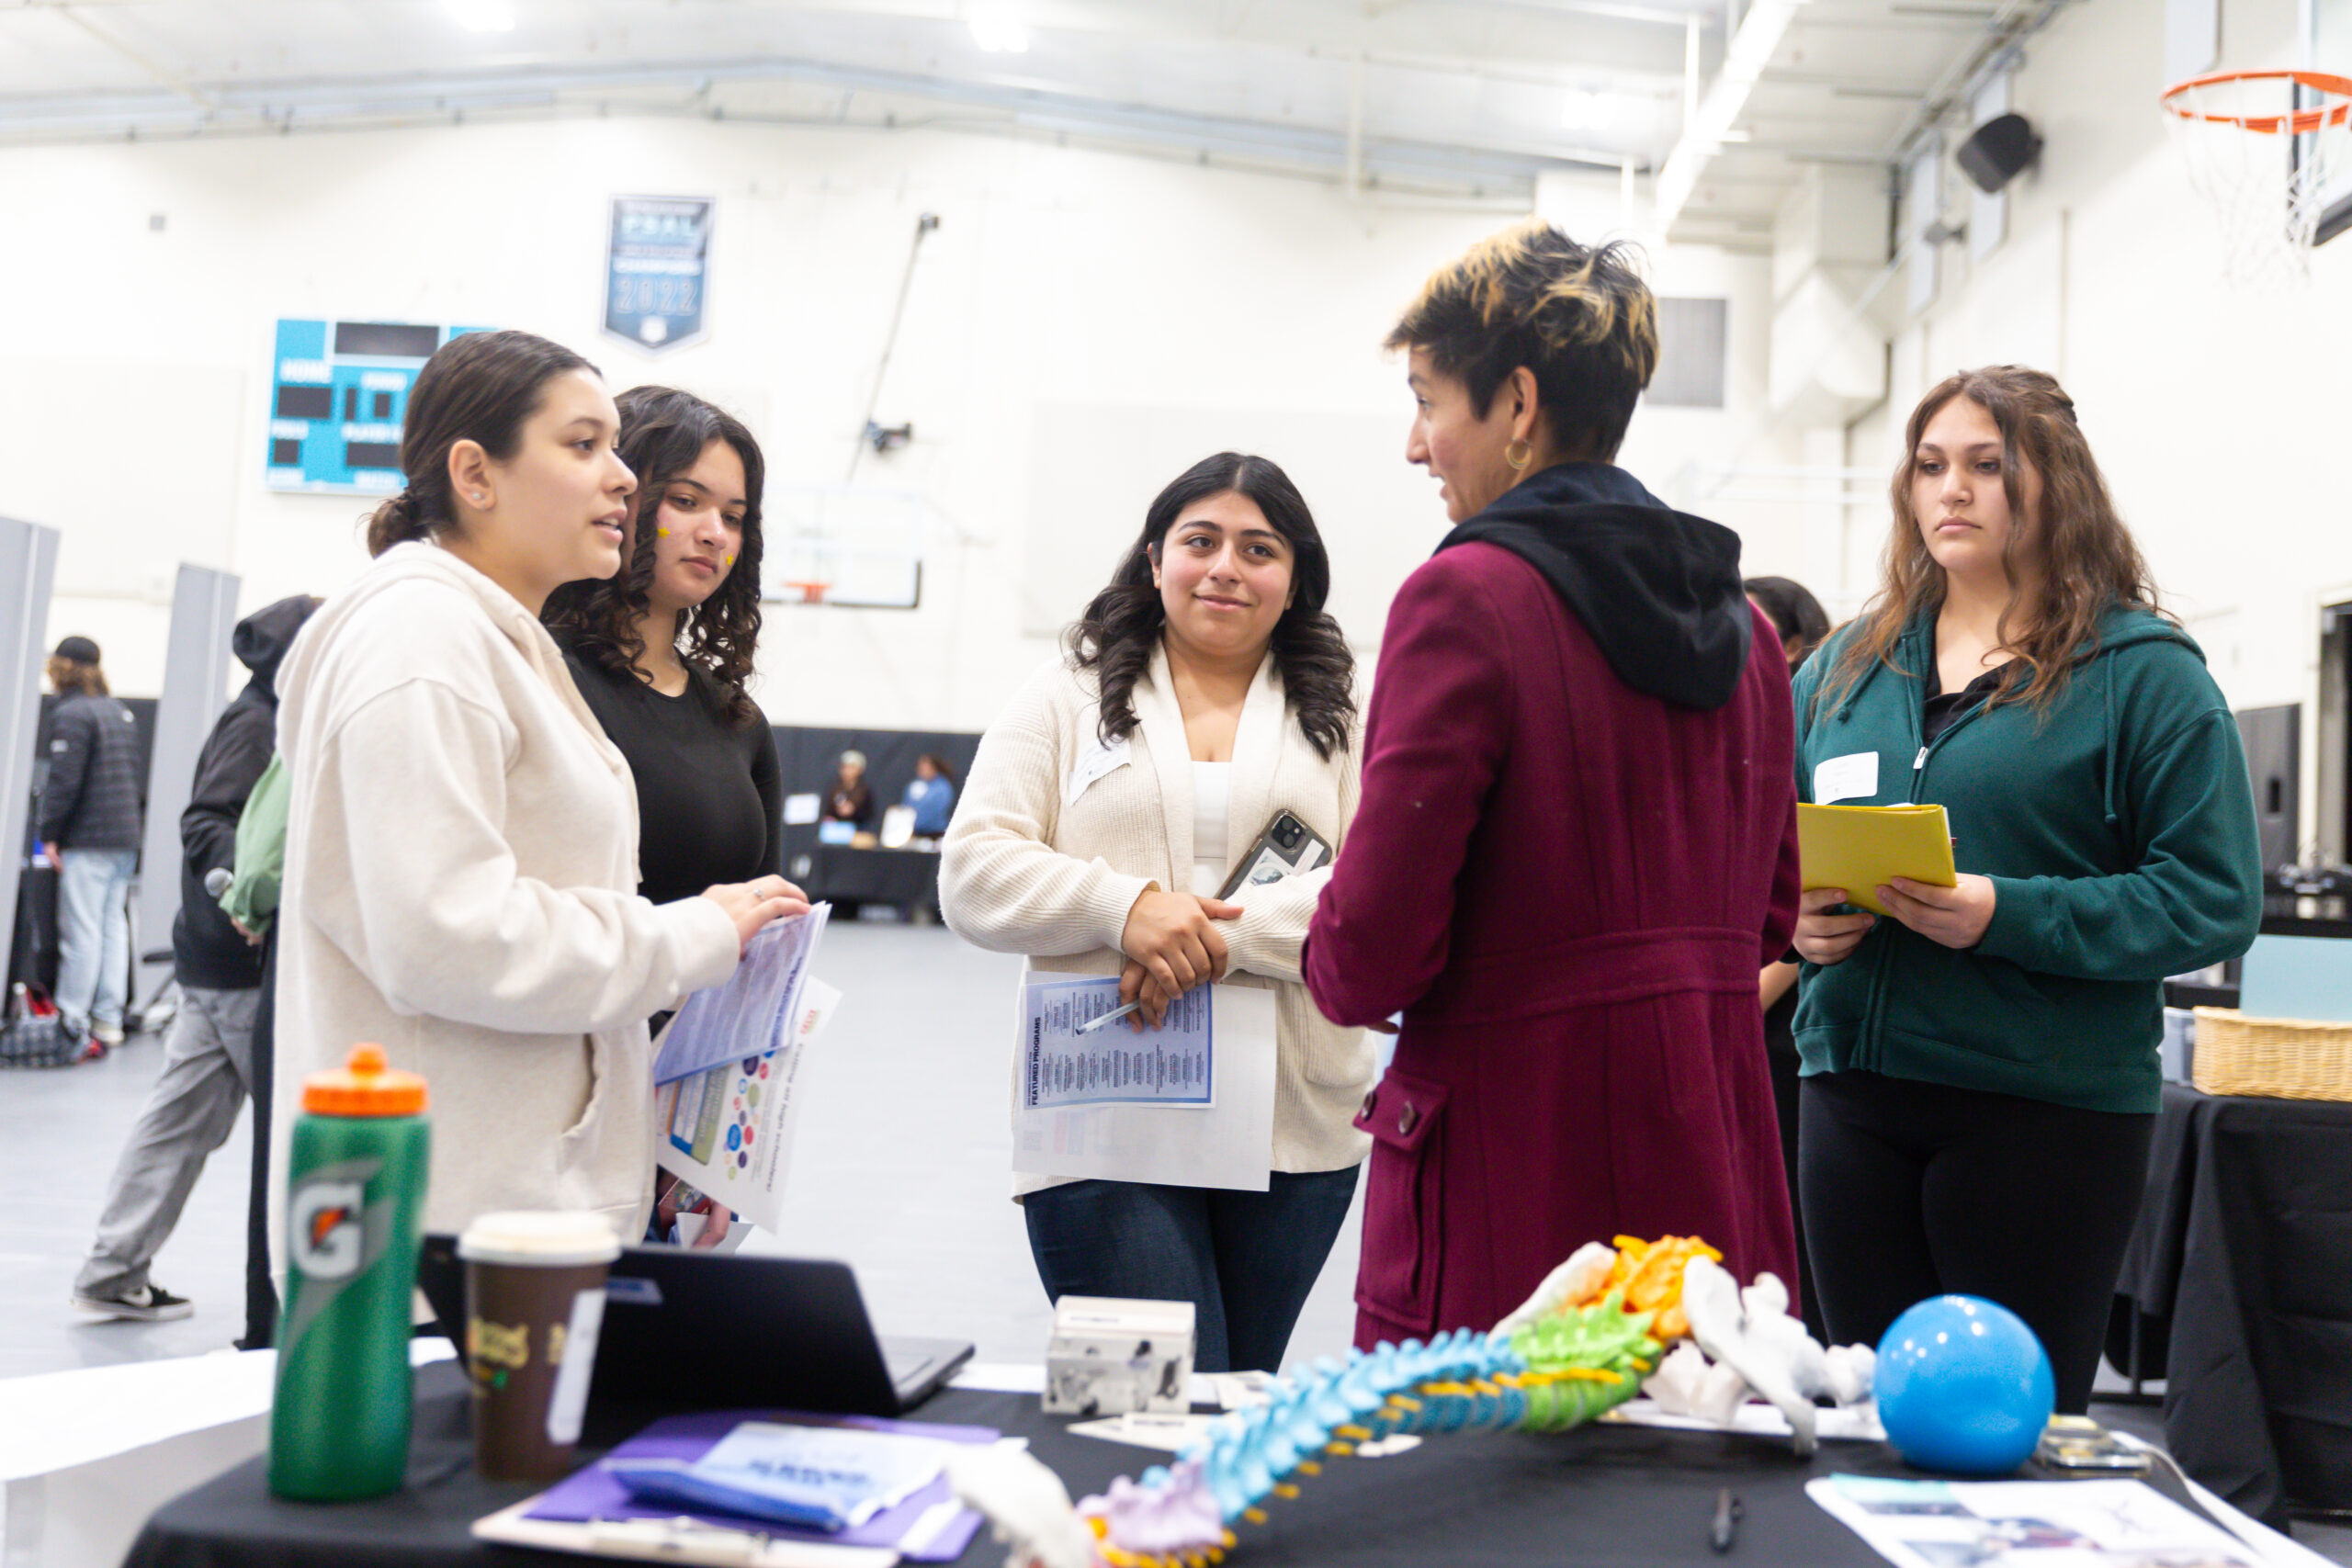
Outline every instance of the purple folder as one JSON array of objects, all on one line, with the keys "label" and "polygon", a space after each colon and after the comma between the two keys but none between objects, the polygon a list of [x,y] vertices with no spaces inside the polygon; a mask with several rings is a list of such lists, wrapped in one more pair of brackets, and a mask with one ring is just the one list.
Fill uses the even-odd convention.
[{"label": "purple folder", "polygon": [[[856,1416],[823,1416],[785,1411],[707,1412],[662,1418],[610,1451],[609,1458],[697,1461],[742,1421],[762,1421],[813,1427],[843,1427],[880,1433],[902,1433],[954,1442],[980,1444],[995,1441],[1001,1434],[993,1428],[903,1421]],[[980,1524],[979,1515],[966,1507],[952,1523],[912,1551],[900,1547],[901,1539],[934,1505],[953,1499],[944,1476],[857,1527],[831,1534],[715,1510],[694,1510],[691,1517],[784,1540],[899,1550],[910,1562],[949,1562],[961,1555]],[[645,1507],[632,1502],[625,1487],[598,1463],[584,1468],[547,1492],[526,1517],[556,1522],[582,1523],[602,1519],[666,1519],[680,1517],[678,1507]]]}]

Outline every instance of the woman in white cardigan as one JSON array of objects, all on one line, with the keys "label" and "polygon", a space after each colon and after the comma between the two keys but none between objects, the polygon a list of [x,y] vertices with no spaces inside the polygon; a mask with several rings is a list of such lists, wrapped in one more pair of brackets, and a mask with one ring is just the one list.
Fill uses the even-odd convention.
[{"label": "woman in white cardigan", "polygon": [[523,333],[458,337],[429,359],[409,394],[401,458],[410,484],[370,519],[371,570],[312,616],[279,672],[279,741],[291,787],[280,928],[274,1168],[280,1169],[305,1076],[338,1065],[354,1042],[379,1042],[392,1065],[427,1077],[434,1122],[425,1226],[454,1231],[485,1210],[558,1208],[598,1211],[625,1242],[641,1236],[652,1195],[654,1131],[646,1018],[730,974],[744,942],[769,920],[807,908],[797,888],[774,875],[659,906],[636,896],[638,809],[629,770],[579,695],[537,613],[557,584],[616,570],[634,478],[616,452],[619,418],[594,367],[567,349]]},{"label": "woman in white cardigan", "polygon": [[1278,468],[1262,458],[1223,453],[1194,466],[1159,495],[1128,556],[1069,634],[1069,654],[1038,672],[985,736],[942,849],[941,899],[946,924],[978,946],[1028,954],[1035,968],[1122,976],[1122,989],[1154,1024],[1182,991],[1227,976],[1276,992],[1277,1058],[1267,1192],[1034,1176],[1016,1177],[1035,1258],[1047,1293],[1193,1301],[1200,1370],[1278,1369],[1293,1326],[1343,1220],[1368,1144],[1351,1121],[1374,1075],[1373,1053],[1362,1032],[1323,1021],[1300,983],[1300,946],[1329,867],[1218,899],[1214,895],[1275,812],[1287,809],[1338,850],[1356,808],[1359,762],[1351,655],[1324,606],[1329,561],[1305,500]]}]

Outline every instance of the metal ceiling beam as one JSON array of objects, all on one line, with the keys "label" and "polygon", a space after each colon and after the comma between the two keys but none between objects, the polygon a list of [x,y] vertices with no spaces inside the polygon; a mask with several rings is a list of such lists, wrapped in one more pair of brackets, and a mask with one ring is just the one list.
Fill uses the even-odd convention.
[{"label": "metal ceiling beam", "polygon": [[[1350,139],[1346,130],[1291,125],[1094,98],[1054,88],[888,71],[788,57],[753,57],[572,69],[200,84],[205,101],[193,106],[175,91],[17,96],[0,104],[0,138],[191,133],[266,127],[284,131],[329,122],[551,108],[564,99],[662,89],[705,94],[714,84],[786,81],[810,83],[851,91],[981,107],[1031,127],[1060,132],[1128,137],[1206,153],[1302,162],[1344,175]],[[1369,178],[1394,172],[1472,187],[1483,181],[1528,180],[1545,169],[1587,166],[1619,171],[1626,158],[1617,151],[1517,145],[1495,140],[1472,145],[1383,134],[1367,127],[1361,138],[1363,165]]]},{"label": "metal ceiling beam", "polygon": [[1621,0],[1442,0],[1456,7],[1505,10],[1554,17],[1593,16],[1682,28],[1693,20],[1709,28],[1721,23],[1720,10],[1711,7],[1693,6],[1687,8],[1625,3]]},{"label": "metal ceiling beam", "polygon": [[1724,62],[1662,166],[1657,185],[1657,223],[1660,231],[1670,235],[1674,222],[1727,134],[1735,128],[1750,96],[1804,6],[1805,0],[1753,0],[1726,50]]}]

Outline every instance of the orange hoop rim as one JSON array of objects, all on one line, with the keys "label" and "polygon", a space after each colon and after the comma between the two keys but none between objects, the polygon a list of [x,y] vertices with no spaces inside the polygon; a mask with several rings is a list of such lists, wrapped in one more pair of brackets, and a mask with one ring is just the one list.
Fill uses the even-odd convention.
[{"label": "orange hoop rim", "polygon": [[[2352,112],[2352,78],[2315,71],[2276,69],[2211,73],[2172,85],[2159,96],[2162,108],[2184,121],[2227,125],[2260,134],[2276,135],[2286,130],[2296,135],[2312,134],[2325,126],[2344,127]],[[2342,101],[2290,114],[2244,116],[2202,112],[2174,102],[2179,96],[2209,86],[2243,82],[2288,80],[2316,92],[2331,95]]]},{"label": "orange hoop rim", "polygon": [[821,604],[831,585],[828,582],[812,581],[786,581],[779,586],[798,592],[804,604]]}]

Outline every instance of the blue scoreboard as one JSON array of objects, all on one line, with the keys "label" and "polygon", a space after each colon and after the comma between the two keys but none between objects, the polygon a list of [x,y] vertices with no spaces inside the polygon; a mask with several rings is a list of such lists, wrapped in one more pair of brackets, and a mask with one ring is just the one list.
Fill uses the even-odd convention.
[{"label": "blue scoreboard", "polygon": [[479,328],[378,322],[280,320],[277,326],[266,482],[270,490],[325,493],[382,495],[399,491],[405,481],[399,467],[399,451],[408,390],[426,359],[447,340]]}]

